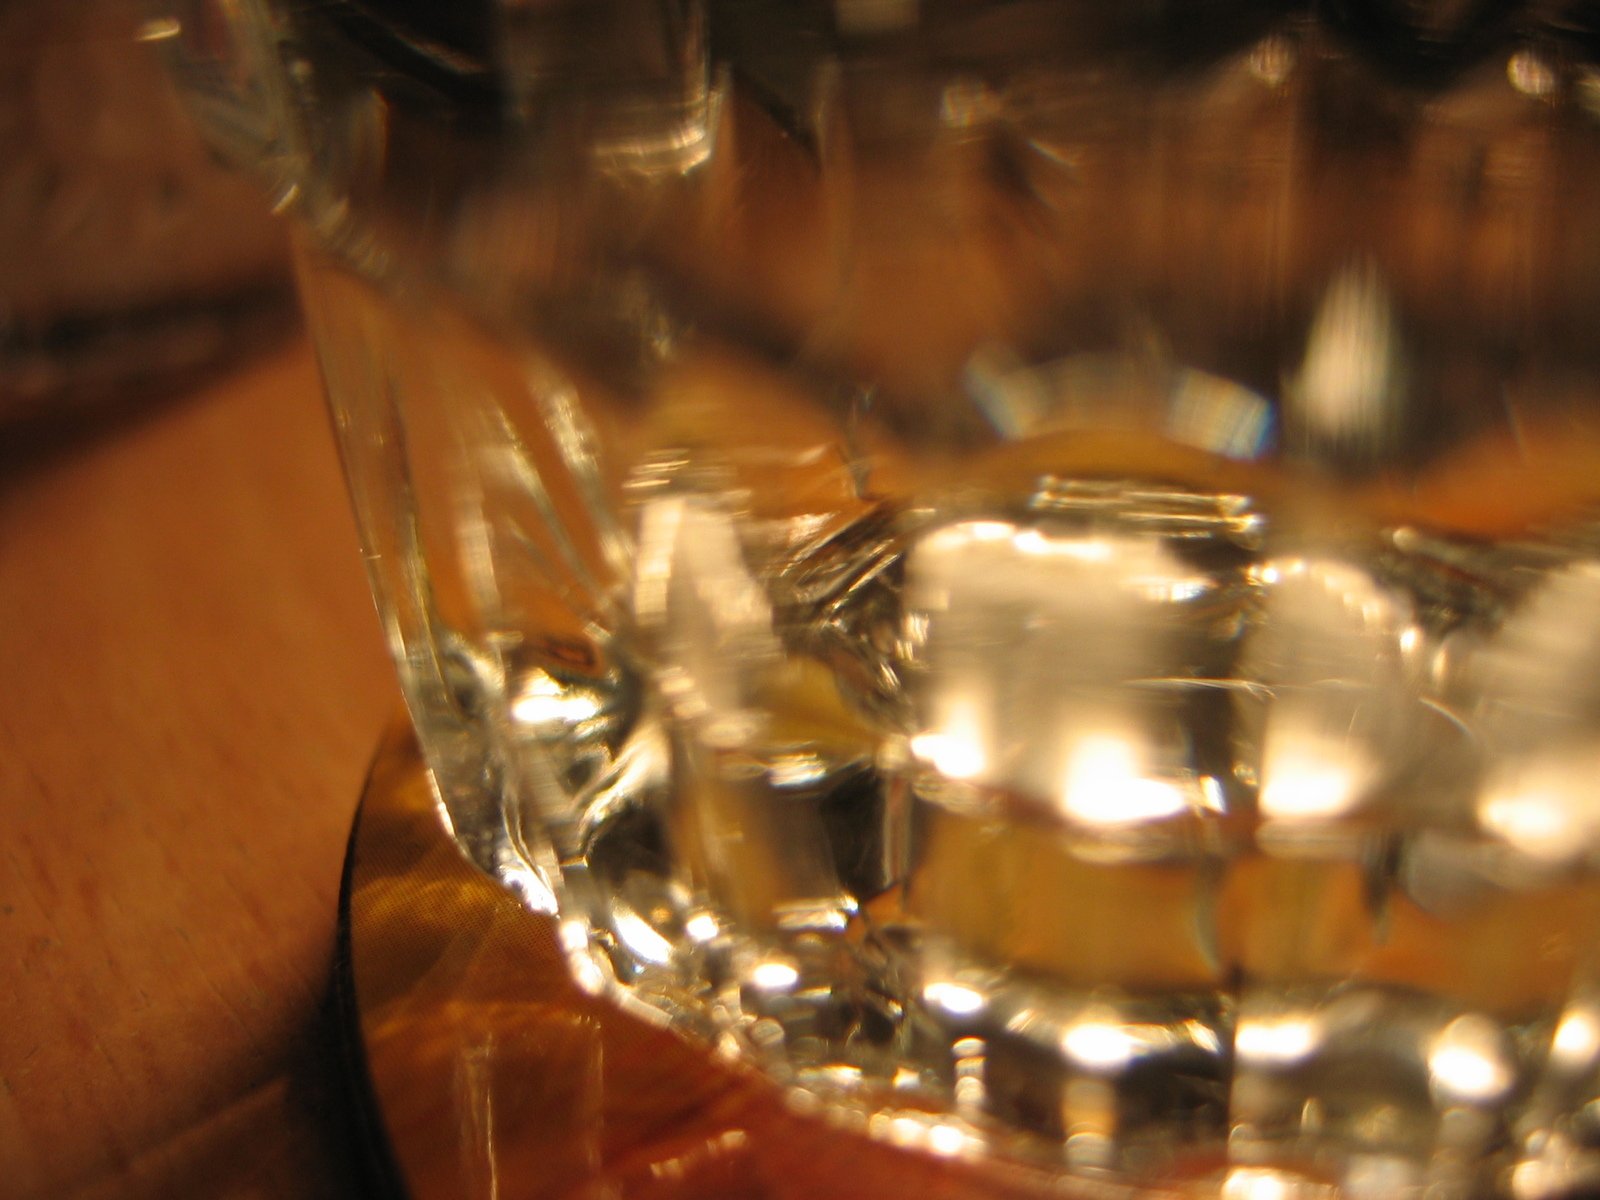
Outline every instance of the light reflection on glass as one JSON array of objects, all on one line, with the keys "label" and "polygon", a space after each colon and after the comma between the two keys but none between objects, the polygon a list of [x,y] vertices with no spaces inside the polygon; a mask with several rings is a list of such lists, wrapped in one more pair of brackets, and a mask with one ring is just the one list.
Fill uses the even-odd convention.
[{"label": "light reflection on glass", "polygon": [[931,1005],[955,1016],[968,1016],[976,1014],[984,1008],[986,999],[982,992],[965,985],[948,981],[935,981],[923,986],[923,998]]},{"label": "light reflection on glass", "polygon": [[1310,449],[1331,448],[1376,453],[1386,448],[1404,399],[1406,365],[1393,305],[1377,268],[1369,262],[1344,268],[1330,281],[1318,309],[1299,371],[1285,389],[1287,414]]},{"label": "light reflection on glass", "polygon": [[1507,64],[1507,78],[1517,91],[1532,98],[1541,99],[1550,97],[1555,91],[1559,81],[1555,70],[1546,56],[1539,51],[1531,48],[1523,48],[1510,55]]},{"label": "light reflection on glass", "polygon": [[1594,782],[1600,771],[1600,754],[1592,747],[1517,760],[1504,764],[1490,776],[1478,801],[1477,817],[1484,828],[1530,858],[1551,864],[1578,859],[1591,851],[1600,837],[1600,804],[1596,801]]},{"label": "light reflection on glass", "polygon": [[773,786],[779,788],[799,788],[818,783],[827,777],[831,769],[830,763],[820,755],[809,753],[779,754],[767,765],[768,777]]},{"label": "light reflection on glass", "polygon": [[1261,395],[1230,380],[1196,370],[1184,370],[1176,373],[1163,431],[1176,441],[1231,458],[1245,460],[1258,458],[1271,449],[1274,439],[1275,425],[1272,405]]},{"label": "light reflection on glass", "polygon": [[1592,1065],[1600,1054],[1600,1020],[1593,1011],[1582,1008],[1572,1008],[1563,1016],[1552,1039],[1552,1056],[1558,1068],[1565,1069]]},{"label": "light reflection on glass", "polygon": [[1095,825],[1128,824],[1163,819],[1189,810],[1186,793],[1168,782],[1146,776],[1137,749],[1137,743],[1116,731],[1076,733],[1070,727],[1065,733],[1068,747],[1061,801],[1064,810],[1075,819]]},{"label": "light reflection on glass", "polygon": [[1376,772],[1363,757],[1360,747],[1316,730],[1297,729],[1294,722],[1270,719],[1261,775],[1260,806],[1264,816],[1283,820],[1330,819],[1349,813],[1360,804]]},{"label": "light reflection on glass", "polygon": [[1509,616],[1494,638],[1477,653],[1473,669],[1479,676],[1484,701],[1480,718],[1488,733],[1501,745],[1512,746],[1547,740],[1553,731],[1586,726],[1600,699],[1600,562],[1581,560],[1549,572]]},{"label": "light reflection on glass", "polygon": [[597,995],[605,992],[611,975],[596,958],[597,951],[590,941],[588,931],[581,919],[569,918],[561,922],[558,928],[558,937],[574,981],[581,990]]},{"label": "light reflection on glass", "polygon": [[1448,1102],[1476,1105],[1489,1104],[1503,1099],[1517,1081],[1516,1065],[1501,1029],[1487,1017],[1463,1016],[1452,1021],[1435,1037],[1427,1052],[1431,1089]]},{"label": "light reflection on glass", "polygon": [[1094,352],[1073,355],[1038,365],[1024,365],[1010,349],[989,345],[972,354],[963,377],[972,400],[997,434],[1010,441],[1035,436],[1052,428],[1144,426],[1180,443],[1233,459],[1255,459],[1272,449],[1276,431],[1272,405],[1264,396],[1233,380],[1193,368],[1174,366],[1158,356]]},{"label": "light reflection on glass", "polygon": [[1249,634],[1242,658],[1245,676],[1270,689],[1271,696],[1260,718],[1259,803],[1264,817],[1276,822],[1325,822],[1344,817],[1374,798],[1385,781],[1395,777],[1422,745],[1415,732],[1421,717],[1415,688],[1406,675],[1404,633],[1415,630],[1407,608],[1366,570],[1336,559],[1285,557],[1262,565],[1255,573],[1265,597],[1261,619]]},{"label": "light reflection on glass", "polygon": [[653,928],[635,912],[619,904],[613,908],[612,927],[616,935],[631,952],[648,962],[662,964],[670,962],[673,956],[673,948],[670,942]]},{"label": "light reflection on glass", "polygon": [[569,688],[546,673],[536,673],[529,676],[520,693],[510,701],[511,717],[520,724],[539,725],[554,723],[574,724],[597,717],[602,709],[601,702],[593,693]]},{"label": "light reflection on glass", "polygon": [[691,1178],[707,1164],[727,1156],[743,1151],[749,1139],[745,1130],[734,1128],[704,1139],[684,1152],[650,1163],[648,1168],[652,1178],[676,1182]]},{"label": "light reflection on glass", "polygon": [[1117,549],[1109,539],[1097,538],[1049,538],[1037,529],[1029,528],[1016,533],[1012,538],[1012,544],[1021,554],[1038,557],[1055,556],[1068,558],[1087,564],[1099,564],[1109,562]]},{"label": "light reflection on glass", "polygon": [[1071,1061],[1091,1072],[1115,1075],[1137,1060],[1169,1046],[1173,1039],[1171,1032],[1158,1026],[1132,1024],[1112,1018],[1101,1018],[1090,1015],[1071,1024],[1062,1035],[1061,1048]]},{"label": "light reflection on glass", "polygon": [[942,1157],[950,1157],[959,1156],[977,1150],[981,1145],[974,1137],[958,1127],[947,1123],[940,1122],[932,1125],[927,1132],[926,1143],[929,1150]]},{"label": "light reflection on glass", "polygon": [[718,920],[710,913],[701,912],[693,915],[685,922],[685,931],[690,938],[697,942],[703,943],[711,941],[717,937],[721,931]]},{"label": "light reflection on glass", "polygon": [[1236,1167],[1228,1172],[1222,1187],[1222,1200],[1294,1200],[1305,1193],[1299,1185],[1302,1181],[1296,1180],[1270,1168]]},{"label": "light reflection on glass", "polygon": [[1294,41],[1282,34],[1273,34],[1262,39],[1252,50],[1248,59],[1248,68],[1253,76],[1266,85],[1276,87],[1285,83],[1295,68],[1298,52]]},{"label": "light reflection on glass", "polygon": [[704,499],[667,495],[646,503],[640,517],[639,562],[635,586],[635,609],[640,623],[659,632],[661,687],[669,690],[681,716],[711,719],[706,732],[723,744],[733,745],[755,731],[746,710],[746,697],[764,671],[782,659],[782,649],[773,630],[772,603],[745,560],[734,515]]},{"label": "light reflection on glass", "polygon": [[499,875],[530,911],[554,916],[560,909],[553,889],[543,873],[524,863],[507,861],[512,857],[509,853],[504,855],[499,867]]},{"label": "light reflection on glass", "polygon": [[916,724],[907,744],[914,758],[941,777],[1006,790],[1089,825],[1114,826],[1154,821],[1223,804],[1219,786],[1193,768],[1193,749],[1170,713],[1176,694],[1166,690],[1128,691],[1130,681],[1163,678],[1175,669],[1166,662],[1206,635],[1195,609],[1218,585],[1182,559],[1160,538],[1050,516],[1025,523],[978,518],[931,531],[908,554],[902,625]]},{"label": "light reflection on glass", "polygon": [[765,991],[785,991],[793,988],[799,982],[799,970],[791,963],[777,959],[767,959],[756,964],[749,970],[749,977],[755,986]]},{"label": "light reflection on glass", "polygon": [[1290,1065],[1311,1058],[1320,1048],[1323,1036],[1321,1022],[1314,1016],[1292,1015],[1273,1018],[1257,1018],[1241,1020],[1235,1036],[1235,1050],[1241,1057],[1275,1065]]},{"label": "light reflection on glass", "polygon": [[970,690],[939,697],[941,713],[937,730],[917,735],[910,740],[911,751],[920,759],[927,762],[944,777],[959,780],[975,779],[985,772],[990,762],[988,734],[984,728],[986,714],[989,710],[981,695],[972,694],[979,689],[976,681]]}]

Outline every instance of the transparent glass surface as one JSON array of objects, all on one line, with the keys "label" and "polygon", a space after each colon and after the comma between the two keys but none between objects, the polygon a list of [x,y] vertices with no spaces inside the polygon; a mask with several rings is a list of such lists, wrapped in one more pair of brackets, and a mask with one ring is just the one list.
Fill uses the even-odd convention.
[{"label": "transparent glass surface", "polygon": [[555,1],[419,28],[413,6],[267,4],[237,8],[272,127],[270,163],[299,223],[299,266],[379,602],[446,815],[467,852],[535,907],[555,911],[579,982],[755,1064],[846,1125],[937,1155],[982,1157],[1037,1173],[1238,1196],[1561,1195],[1597,1178],[1600,874],[1600,23],[1589,5],[962,2],[958,0]]}]

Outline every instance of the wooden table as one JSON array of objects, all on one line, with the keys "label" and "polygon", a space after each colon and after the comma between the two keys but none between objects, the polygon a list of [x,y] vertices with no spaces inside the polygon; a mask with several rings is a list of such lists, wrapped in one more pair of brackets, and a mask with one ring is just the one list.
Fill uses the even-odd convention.
[{"label": "wooden table", "polygon": [[329,994],[341,860],[367,762],[398,697],[367,595],[312,356],[301,340],[172,400],[68,435],[0,430],[0,977],[0,1197],[335,1197],[361,1193],[358,1160],[340,1075]]}]

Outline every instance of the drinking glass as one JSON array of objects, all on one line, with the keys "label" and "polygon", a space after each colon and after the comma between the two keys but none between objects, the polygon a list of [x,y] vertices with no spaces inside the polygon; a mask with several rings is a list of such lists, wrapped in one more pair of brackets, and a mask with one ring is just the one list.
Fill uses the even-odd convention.
[{"label": "drinking glass", "polygon": [[446,820],[466,855],[559,925],[573,976],[588,989],[766,1072],[807,1109],[925,1154],[991,1164],[1042,1188],[1154,1188],[1231,1197],[1561,1195],[1600,1180],[1600,788],[1600,18],[1593,4],[1246,0],[506,0],[478,5],[244,0],[183,12],[189,80],[222,139],[269,180],[295,218],[300,287],[318,349],[378,604]]}]

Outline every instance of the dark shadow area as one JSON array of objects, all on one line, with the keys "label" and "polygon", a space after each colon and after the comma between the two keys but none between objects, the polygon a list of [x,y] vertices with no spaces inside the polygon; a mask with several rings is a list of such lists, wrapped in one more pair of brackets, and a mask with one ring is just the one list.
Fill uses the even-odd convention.
[{"label": "dark shadow area", "polygon": [[357,810],[347,847],[340,888],[336,950],[331,989],[324,1008],[336,1042],[348,1124],[346,1142],[357,1154],[371,1200],[407,1200],[409,1195],[386,1129],[372,1084],[361,1029],[361,1017],[353,968],[350,908],[356,847],[365,806]]},{"label": "dark shadow area", "polygon": [[[124,434],[202,393],[207,385],[285,344],[302,326],[290,282],[284,281],[209,303],[203,313],[185,314],[163,310],[121,316],[113,322],[65,324],[25,341],[0,329],[0,497],[21,481],[102,440]],[[140,346],[141,341],[165,339],[159,352]]]}]

